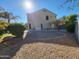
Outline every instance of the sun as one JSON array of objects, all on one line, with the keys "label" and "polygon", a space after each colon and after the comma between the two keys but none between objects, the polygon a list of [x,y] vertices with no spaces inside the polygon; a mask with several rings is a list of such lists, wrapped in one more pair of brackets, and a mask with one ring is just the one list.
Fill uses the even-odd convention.
[{"label": "sun", "polygon": [[34,9],[33,8],[33,3],[30,1],[25,1],[23,4],[24,8],[28,10]]}]

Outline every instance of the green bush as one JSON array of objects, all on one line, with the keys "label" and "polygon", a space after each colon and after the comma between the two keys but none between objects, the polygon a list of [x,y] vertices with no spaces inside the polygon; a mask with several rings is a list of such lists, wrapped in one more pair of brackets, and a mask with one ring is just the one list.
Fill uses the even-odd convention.
[{"label": "green bush", "polygon": [[8,30],[6,29],[0,29],[0,35],[7,33],[8,33]]},{"label": "green bush", "polygon": [[22,38],[23,33],[26,28],[25,28],[23,24],[19,23],[13,23],[9,25],[7,29],[8,31],[14,35],[19,38]]},{"label": "green bush", "polygon": [[0,35],[0,43],[4,41],[5,38],[10,37],[16,37],[16,36],[9,33],[5,33],[5,34]]},{"label": "green bush", "polygon": [[75,22],[71,24],[67,24],[65,27],[68,32],[73,33],[75,32]]},{"label": "green bush", "polygon": [[0,29],[0,35],[4,34],[8,32],[7,28],[3,29]]},{"label": "green bush", "polygon": [[66,17],[65,18],[65,25],[64,23],[65,29],[69,32],[74,33],[75,31],[75,23],[77,19],[77,15],[75,14],[71,15],[70,15]]},{"label": "green bush", "polygon": [[4,30],[0,30],[0,34],[1,36],[4,32]]},{"label": "green bush", "polygon": [[7,33],[7,30],[6,29],[9,25],[7,22],[0,20],[0,35],[5,34],[3,33]]}]

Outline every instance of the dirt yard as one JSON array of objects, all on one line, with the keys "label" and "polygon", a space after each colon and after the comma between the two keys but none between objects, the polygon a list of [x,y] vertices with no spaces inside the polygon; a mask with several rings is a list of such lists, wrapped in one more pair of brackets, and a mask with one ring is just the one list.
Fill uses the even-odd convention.
[{"label": "dirt yard", "polygon": [[[39,34],[38,32],[33,34],[35,34],[36,35],[31,35],[33,33],[30,34],[29,33],[30,37],[29,35],[25,40],[19,42],[14,45],[8,46],[3,46],[5,45],[1,46],[0,47],[0,55],[4,56],[5,55],[10,56],[8,57],[1,57],[0,59],[79,59],[79,48],[77,42],[76,43],[75,39],[73,35],[68,33],[64,33],[63,31],[62,35],[60,31],[60,33],[55,33],[57,32],[51,33],[51,32],[48,34],[46,34],[46,31],[45,33],[46,35],[50,35],[47,37],[46,38],[44,34],[43,36],[44,32],[43,34],[41,32],[40,34],[42,35],[38,36]],[[57,38],[53,37],[57,35]],[[37,38],[34,37],[37,35]],[[51,35],[52,34],[54,35]],[[46,39],[47,38],[49,39]]]},{"label": "dirt yard", "polygon": [[79,49],[78,45],[75,40],[73,35],[68,33],[63,33],[66,35],[63,36],[62,34],[62,37],[56,38],[52,39],[54,38],[46,40],[40,40],[42,39],[39,40],[34,38],[33,40],[34,34],[33,37],[30,39],[29,37],[30,40],[27,39],[27,43],[29,44],[23,44],[25,45],[21,46],[20,50],[18,51],[12,59],[79,59]]},{"label": "dirt yard", "polygon": [[21,48],[12,59],[79,59],[79,48],[77,47],[72,47],[61,45],[56,44],[42,43],[38,42],[40,43],[34,43],[26,45],[28,44],[26,44],[23,46]]}]

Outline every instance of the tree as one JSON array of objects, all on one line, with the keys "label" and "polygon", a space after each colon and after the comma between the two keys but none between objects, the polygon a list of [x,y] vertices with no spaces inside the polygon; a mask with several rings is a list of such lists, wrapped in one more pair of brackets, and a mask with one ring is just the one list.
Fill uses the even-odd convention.
[{"label": "tree", "polygon": [[[0,6],[0,18],[1,20],[5,19],[3,20],[6,20],[9,24],[11,20],[15,20],[21,17],[17,16],[14,16],[13,13],[7,12],[9,11],[5,11],[5,9]],[[3,19],[2,19],[2,18],[3,18]]]},{"label": "tree", "polygon": [[9,24],[8,23],[1,20],[0,23],[0,29],[6,29],[4,28],[8,27]]},{"label": "tree", "polygon": [[0,18],[1,17],[7,20],[7,21],[9,24],[11,20],[14,20],[20,18],[19,16],[14,16],[13,13],[10,13],[6,11],[5,12],[1,12],[0,14]]},{"label": "tree", "polygon": [[0,35],[6,32],[6,28],[10,25],[8,23],[1,20],[0,21]]},{"label": "tree", "polygon": [[64,7],[66,8],[67,6],[67,8],[72,10],[76,8],[79,8],[79,0],[63,0],[63,3],[59,6]]},{"label": "tree", "polygon": [[2,12],[6,11],[0,6],[0,18],[2,18],[3,14],[2,16]]},{"label": "tree", "polygon": [[65,27],[68,32],[74,33],[75,31],[75,25],[77,18],[78,15],[74,14],[73,15],[67,16],[65,19]]},{"label": "tree", "polygon": [[0,6],[0,12],[5,11],[5,9]]}]

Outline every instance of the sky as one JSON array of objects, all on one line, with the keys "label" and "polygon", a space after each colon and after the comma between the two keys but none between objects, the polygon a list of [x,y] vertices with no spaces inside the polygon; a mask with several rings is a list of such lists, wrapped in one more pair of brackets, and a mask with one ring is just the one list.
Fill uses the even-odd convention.
[{"label": "sky", "polygon": [[[60,17],[66,16],[72,14],[78,14],[79,16],[79,8],[75,8],[74,10],[71,10],[67,8],[66,9],[67,5],[65,6],[64,4],[64,7],[60,7],[60,5],[64,3],[64,0],[0,0],[0,6],[4,8],[6,11],[11,12],[16,16],[20,16],[21,19],[18,20],[18,22],[25,23],[27,23],[27,13],[31,13],[43,8],[45,8],[51,11],[57,15],[57,19],[62,18]],[[30,2],[30,4],[28,3],[26,2]],[[68,5],[69,5],[69,4],[68,3]],[[28,6],[27,7],[27,5],[28,5]]]}]

